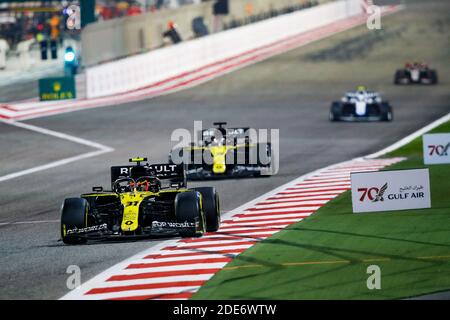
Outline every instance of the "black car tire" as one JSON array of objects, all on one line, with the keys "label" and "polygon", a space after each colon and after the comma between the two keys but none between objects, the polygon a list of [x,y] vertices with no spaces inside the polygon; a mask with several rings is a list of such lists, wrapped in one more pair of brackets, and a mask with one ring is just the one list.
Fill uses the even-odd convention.
[{"label": "black car tire", "polygon": [[406,74],[404,70],[397,70],[394,77],[394,84],[399,85],[397,84],[401,84],[401,81],[399,80],[406,78]]},{"label": "black car tire", "polygon": [[382,119],[382,121],[392,121],[393,119],[393,115],[392,108],[389,103],[385,102],[384,101],[381,105]]},{"label": "black car tire", "polygon": [[393,114],[391,110],[389,110],[386,114],[384,120],[387,121],[392,121],[393,119]]},{"label": "black car tire", "polygon": [[200,193],[195,191],[190,191],[186,192],[182,192],[176,195],[175,200],[175,215],[178,223],[183,223],[187,222],[192,223],[200,222],[200,231],[195,227],[183,229],[179,234],[183,237],[198,237],[202,235],[205,229],[205,225],[204,216],[201,211],[200,197],[201,197]]},{"label": "black car tire", "polygon": [[192,189],[201,193],[202,197],[202,206],[205,217],[206,225],[206,232],[214,232],[219,230],[221,220],[220,213],[220,208],[219,195],[214,187],[201,187]]},{"label": "black car tire", "polygon": [[[258,146],[258,164],[256,165],[264,167],[256,174],[256,176],[261,177],[269,177],[274,174],[273,173],[273,158],[272,147],[271,143],[259,143]],[[260,157],[260,153],[259,155],[260,150],[265,150],[265,157],[266,157],[263,162],[261,158]]]},{"label": "black car tire", "polygon": [[331,106],[330,112],[329,115],[329,120],[333,122],[337,121],[339,120],[339,116],[341,108],[342,105],[338,102],[333,102]]},{"label": "black car tire", "polygon": [[431,84],[437,84],[438,82],[438,76],[436,70],[430,70],[430,76]]},{"label": "black car tire", "polygon": [[68,198],[64,200],[64,202],[61,211],[61,235],[62,241],[66,244],[81,244],[86,243],[87,238],[74,235],[67,235],[67,230],[76,228],[81,229],[86,227],[87,216],[88,210],[88,203],[85,199],[81,198]]}]

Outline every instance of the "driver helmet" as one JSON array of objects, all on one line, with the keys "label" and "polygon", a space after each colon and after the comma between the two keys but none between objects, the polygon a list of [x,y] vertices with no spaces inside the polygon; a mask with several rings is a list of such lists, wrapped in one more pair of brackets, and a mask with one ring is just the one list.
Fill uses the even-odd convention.
[{"label": "driver helmet", "polygon": [[161,189],[161,183],[159,179],[155,177],[145,176],[140,178],[136,181],[136,190],[139,191],[158,193]]},{"label": "driver helmet", "polygon": [[218,138],[214,136],[212,136],[211,139],[211,145],[216,146],[221,146],[225,144],[225,138],[226,137],[222,136],[219,138]]},{"label": "driver helmet", "polygon": [[367,92],[367,90],[365,86],[358,86],[357,89],[357,93],[360,94],[366,94]]}]

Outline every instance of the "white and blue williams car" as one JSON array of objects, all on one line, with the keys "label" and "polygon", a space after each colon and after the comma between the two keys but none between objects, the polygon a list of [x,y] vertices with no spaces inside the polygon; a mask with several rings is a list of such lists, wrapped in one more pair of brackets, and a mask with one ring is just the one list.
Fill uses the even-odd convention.
[{"label": "white and blue williams car", "polygon": [[360,86],[356,91],[346,92],[340,101],[336,101],[332,102],[330,113],[329,115],[330,121],[393,121],[393,115],[392,108],[388,101],[382,99],[379,93],[371,91],[367,91],[365,87]]}]

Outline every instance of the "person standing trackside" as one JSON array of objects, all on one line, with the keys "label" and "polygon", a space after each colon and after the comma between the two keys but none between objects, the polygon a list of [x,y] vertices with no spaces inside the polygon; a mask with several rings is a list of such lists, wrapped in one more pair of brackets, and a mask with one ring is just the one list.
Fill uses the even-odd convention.
[{"label": "person standing trackside", "polygon": [[169,21],[168,26],[168,30],[163,33],[163,37],[166,38],[166,37],[170,38],[173,44],[176,44],[182,41],[182,39],[177,30],[177,26],[173,21]]},{"label": "person standing trackside", "polygon": [[3,39],[0,39],[0,70],[2,70],[6,68],[6,54],[9,49],[9,46],[7,41]]}]

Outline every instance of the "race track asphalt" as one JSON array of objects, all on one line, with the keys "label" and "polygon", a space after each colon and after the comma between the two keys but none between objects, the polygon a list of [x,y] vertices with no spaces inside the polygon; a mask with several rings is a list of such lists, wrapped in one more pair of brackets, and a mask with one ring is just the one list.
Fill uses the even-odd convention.
[{"label": "race track asphalt", "polygon": [[[375,31],[360,27],[333,37],[264,61],[191,89],[155,99],[116,106],[69,113],[31,120],[26,123],[62,132],[113,147],[116,151],[0,183],[0,299],[57,299],[66,293],[67,266],[79,265],[83,282],[116,263],[160,241],[152,240],[128,242],[102,242],[79,246],[64,246],[59,240],[59,209],[63,199],[89,191],[93,185],[108,185],[109,165],[124,164],[131,155],[147,156],[154,162],[165,161],[171,146],[170,135],[175,128],[193,129],[193,120],[202,120],[207,127],[214,121],[228,121],[229,125],[280,129],[280,171],[276,176],[269,178],[215,181],[196,183],[190,185],[215,185],[219,190],[223,211],[228,211],[296,177],[327,165],[373,152],[391,144],[450,111],[450,72],[449,3],[443,0],[412,3],[406,10],[382,19],[383,29]],[[88,147],[0,123],[0,176],[89,151]],[[344,91],[353,89],[358,85],[365,85],[370,89],[381,91],[394,107],[395,120],[391,123],[331,123],[327,120],[331,100],[339,99]],[[398,87],[392,85],[393,72],[406,61],[415,59],[427,61],[439,71],[441,83],[433,87],[422,86]]]}]

